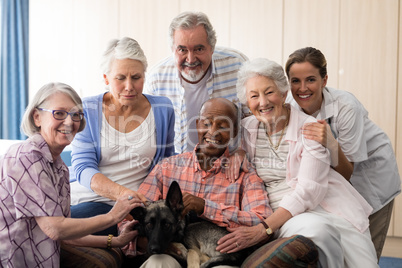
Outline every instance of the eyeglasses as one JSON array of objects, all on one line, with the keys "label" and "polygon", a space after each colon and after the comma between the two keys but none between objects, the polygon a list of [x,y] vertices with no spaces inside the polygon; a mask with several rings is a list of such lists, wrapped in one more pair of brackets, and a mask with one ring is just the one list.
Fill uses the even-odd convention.
[{"label": "eyeglasses", "polygon": [[53,116],[56,120],[62,120],[66,119],[68,115],[70,115],[72,120],[76,122],[77,122],[81,121],[84,117],[84,113],[80,112],[70,112],[72,113],[62,110],[51,110],[43,108],[36,108],[39,110],[44,111],[51,112]]}]

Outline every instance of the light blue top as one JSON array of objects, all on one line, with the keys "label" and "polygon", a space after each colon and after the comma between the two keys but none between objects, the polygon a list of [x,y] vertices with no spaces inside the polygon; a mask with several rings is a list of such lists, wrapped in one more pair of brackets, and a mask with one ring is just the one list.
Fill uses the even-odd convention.
[{"label": "light blue top", "polygon": [[[93,175],[100,172],[98,166],[101,159],[100,137],[102,117],[102,103],[105,92],[99,95],[88,97],[83,99],[83,107],[87,125],[84,130],[76,135],[72,143],[72,168],[70,168],[70,182],[77,180],[80,184],[90,189],[90,185]],[[174,110],[171,102],[167,97],[153,96],[144,94],[150,103],[154,114],[156,129],[156,142],[157,148],[155,156],[151,165],[149,171],[161,160],[174,154]]]}]

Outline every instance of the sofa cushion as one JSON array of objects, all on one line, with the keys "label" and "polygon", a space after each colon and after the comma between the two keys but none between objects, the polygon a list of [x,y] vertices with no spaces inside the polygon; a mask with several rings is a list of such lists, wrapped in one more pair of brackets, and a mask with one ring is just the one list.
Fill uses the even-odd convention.
[{"label": "sofa cushion", "polygon": [[258,267],[281,268],[299,268],[306,267],[310,268],[317,267],[318,257],[318,252],[314,243],[309,239],[300,235],[295,235],[291,237],[279,238],[264,245],[259,248],[244,261],[241,267],[247,268]]},{"label": "sofa cushion", "polygon": [[85,247],[78,247],[67,245],[62,243],[61,249],[60,268],[65,268],[117,268],[122,266],[123,260],[123,254],[119,248],[113,248],[109,250],[108,249]]}]

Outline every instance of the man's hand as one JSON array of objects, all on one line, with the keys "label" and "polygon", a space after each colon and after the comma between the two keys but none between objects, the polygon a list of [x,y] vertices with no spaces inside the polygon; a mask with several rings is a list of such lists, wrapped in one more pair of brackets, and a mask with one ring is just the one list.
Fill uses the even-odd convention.
[{"label": "man's hand", "polygon": [[188,193],[187,192],[183,192],[183,201],[184,207],[182,215],[188,215],[186,214],[190,211],[194,211],[196,212],[198,216],[202,215],[204,211],[205,201],[204,199]]}]

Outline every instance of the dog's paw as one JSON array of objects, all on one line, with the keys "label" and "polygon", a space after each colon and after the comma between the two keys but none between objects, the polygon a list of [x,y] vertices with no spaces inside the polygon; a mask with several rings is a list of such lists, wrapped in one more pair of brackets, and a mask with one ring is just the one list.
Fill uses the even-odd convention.
[{"label": "dog's paw", "polygon": [[168,254],[174,256],[176,256],[180,258],[187,259],[188,250],[187,249],[182,243],[172,242],[169,246],[166,252]]},{"label": "dog's paw", "polygon": [[193,249],[189,249],[187,259],[187,268],[200,268],[200,257],[198,253]]},{"label": "dog's paw", "polygon": [[200,262],[201,264],[206,262],[211,258],[205,254],[202,254],[200,257]]}]

